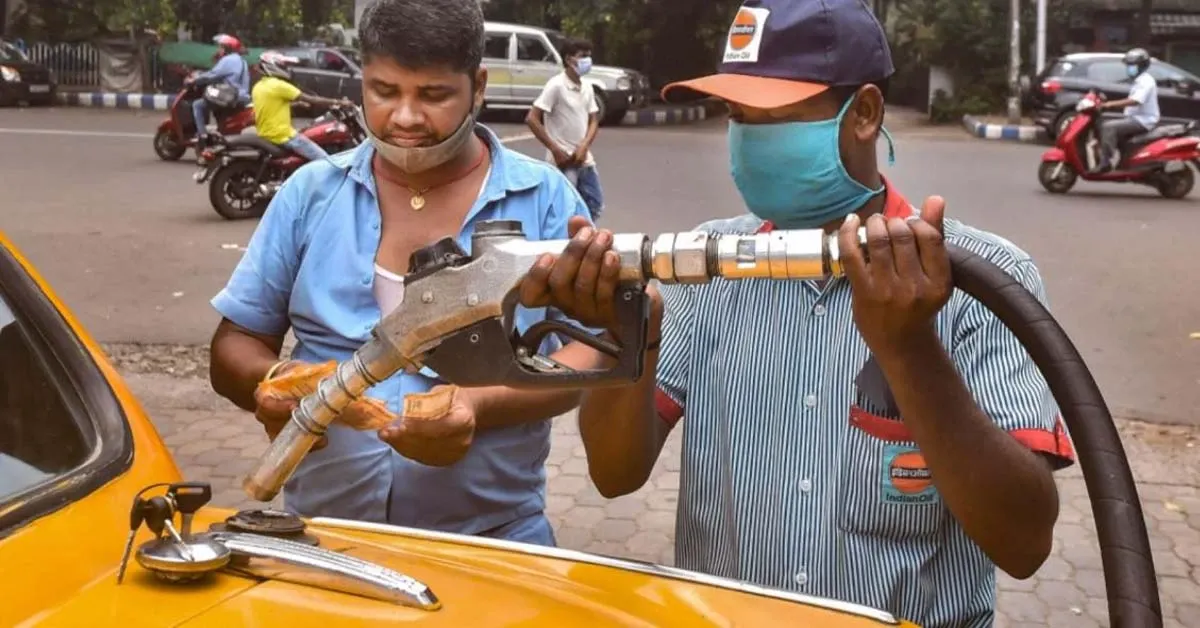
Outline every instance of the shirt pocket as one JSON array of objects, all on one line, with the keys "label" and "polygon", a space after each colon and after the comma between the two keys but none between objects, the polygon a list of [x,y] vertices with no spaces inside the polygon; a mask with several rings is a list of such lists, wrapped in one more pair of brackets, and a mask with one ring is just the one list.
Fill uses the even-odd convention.
[{"label": "shirt pocket", "polygon": [[839,526],[845,533],[869,536],[890,541],[902,541],[937,536],[946,523],[948,515],[922,454],[903,423],[898,417],[892,417],[872,406],[865,395],[856,390],[855,402],[849,409],[848,426],[842,447],[839,509]]}]

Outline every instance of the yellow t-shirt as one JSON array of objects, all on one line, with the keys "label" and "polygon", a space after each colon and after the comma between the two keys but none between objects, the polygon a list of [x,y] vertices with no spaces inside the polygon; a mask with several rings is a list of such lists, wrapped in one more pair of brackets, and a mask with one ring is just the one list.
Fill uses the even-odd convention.
[{"label": "yellow t-shirt", "polygon": [[255,122],[257,134],[264,139],[275,144],[282,144],[297,134],[291,123],[291,102],[301,94],[301,90],[285,80],[270,76],[260,79],[252,89],[252,101],[255,114]]}]

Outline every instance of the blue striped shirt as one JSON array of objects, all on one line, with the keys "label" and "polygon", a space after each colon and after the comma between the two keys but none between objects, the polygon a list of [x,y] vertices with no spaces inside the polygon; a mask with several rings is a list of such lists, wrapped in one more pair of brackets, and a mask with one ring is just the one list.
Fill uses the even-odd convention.
[{"label": "blue striped shirt", "polygon": [[[666,309],[658,374],[660,415],[672,425],[685,415],[676,537],[676,565],[682,568],[883,609],[926,627],[992,625],[995,599],[995,567],[944,506],[919,450],[900,419],[881,374],[864,368],[870,353],[853,322],[849,281],[840,278],[826,283],[762,280],[716,281],[710,284],[662,286]],[[1074,454],[1045,381],[1016,339],[985,307],[957,289],[936,319],[937,333],[982,410],[1023,444],[1050,457],[1058,468],[1072,463]],[[1045,302],[1042,280],[1028,255],[1004,239],[946,219],[946,240],[993,261]],[[703,224],[697,230],[722,233],[755,233],[771,226],[747,215]],[[905,215],[913,212],[906,200],[889,190],[886,214]]]}]

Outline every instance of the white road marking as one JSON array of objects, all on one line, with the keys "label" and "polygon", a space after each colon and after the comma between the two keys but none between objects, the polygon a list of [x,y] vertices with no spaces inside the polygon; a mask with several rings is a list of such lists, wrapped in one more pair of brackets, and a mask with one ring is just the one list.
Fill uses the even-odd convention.
[{"label": "white road marking", "polygon": [[[0,134],[29,135],[50,135],[84,137],[102,137],[136,139],[147,139],[152,138],[154,134],[107,131],[94,131],[26,128],[0,128]],[[531,133],[502,137],[501,142],[506,144],[533,139],[535,136]]]},{"label": "white road marking", "polygon": [[154,134],[105,131],[91,131],[48,129],[10,128],[0,128],[0,134],[33,135],[49,135],[99,137],[126,138],[145,139],[153,137]]}]

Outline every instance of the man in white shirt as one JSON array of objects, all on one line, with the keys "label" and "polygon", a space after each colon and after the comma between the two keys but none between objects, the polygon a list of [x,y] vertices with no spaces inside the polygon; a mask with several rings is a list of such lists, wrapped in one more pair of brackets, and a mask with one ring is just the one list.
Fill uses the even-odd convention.
[{"label": "man in white shirt", "polygon": [[590,148],[597,134],[599,125],[599,108],[594,91],[581,77],[591,69],[591,44],[581,40],[568,40],[560,50],[565,70],[548,81],[527,116],[526,121],[532,132],[547,148],[547,160],[555,164],[567,177],[583,199],[595,220],[603,210],[603,197],[595,161]]},{"label": "man in white shirt", "polygon": [[[1123,59],[1129,76],[1132,80],[1129,96],[1123,99],[1105,102],[1101,105],[1101,109],[1123,109],[1125,118],[1103,123],[1100,129],[1102,150],[1099,171],[1107,171],[1120,164],[1118,145],[1122,140],[1152,130],[1160,120],[1156,80],[1148,72],[1151,62],[1151,57],[1144,49],[1136,48],[1127,52]],[[1114,153],[1118,156],[1116,160],[1111,160]]]}]

